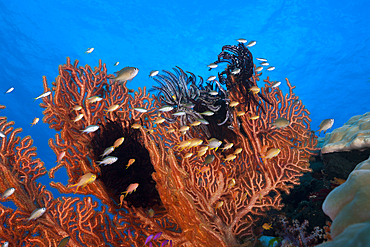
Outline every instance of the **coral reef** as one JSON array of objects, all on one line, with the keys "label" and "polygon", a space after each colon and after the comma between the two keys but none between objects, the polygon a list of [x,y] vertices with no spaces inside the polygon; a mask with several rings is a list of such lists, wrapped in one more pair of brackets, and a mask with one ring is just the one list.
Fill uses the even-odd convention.
[{"label": "coral reef", "polygon": [[[49,237],[44,240],[36,236],[39,246],[47,246],[50,241],[70,236],[70,246],[77,246],[81,243],[91,246],[143,246],[153,235],[160,233],[158,241],[176,246],[244,246],[255,243],[257,234],[253,229],[260,225],[260,220],[270,209],[282,209],[281,193],[290,191],[304,173],[310,171],[309,159],[316,149],[317,140],[310,128],[309,111],[300,103],[295,103],[294,86],[286,79],[290,91],[286,95],[267,78],[264,87],[257,86],[261,73],[254,72],[253,56],[241,42],[236,46],[225,46],[215,64],[228,63],[227,69],[219,74],[217,80],[196,84],[194,75],[179,68],[173,73],[166,71],[155,80],[161,85],[155,88],[157,96],[148,94],[145,87],[136,92],[131,92],[125,84],[110,83],[105,65],[100,61],[96,68],[78,66],[78,60],[73,63],[67,57],[67,64],[59,66],[59,75],[50,88],[44,76],[44,92],[52,91],[51,95],[43,98],[44,117],[43,121],[58,132],[48,143],[60,160],[48,173],[53,179],[55,171],[64,165],[69,178],[69,186],[53,182],[49,184],[61,192],[96,196],[103,204],[101,211],[97,210],[98,204],[87,197],[82,202],[66,197],[53,200],[52,195],[34,181],[36,177],[44,175],[46,171],[39,160],[30,160],[35,155],[28,138],[20,144],[28,158],[22,158],[22,152],[18,153],[19,158],[30,168],[12,170],[14,165],[7,160],[14,156],[14,150],[19,141],[11,133],[13,145],[4,146],[10,141],[2,139],[2,148],[10,153],[0,161],[6,183],[1,185],[2,191],[10,187],[17,187],[17,192],[24,190],[27,195],[13,194],[18,198],[31,198],[26,209],[19,200],[18,210],[10,216],[11,211],[2,208],[3,232],[23,228],[14,219],[22,220],[36,208],[47,207],[45,214],[38,219],[26,224],[28,231],[38,232],[34,225],[45,224],[43,235]],[[96,180],[90,180],[76,188],[71,188],[86,173],[96,174]],[[24,235],[10,237],[4,234],[3,238],[11,243],[21,245],[19,241]],[[106,165],[99,164],[104,158],[102,154],[109,151],[111,159]],[[12,177],[21,174],[28,179],[12,182]],[[115,146],[116,140],[125,137],[121,145]],[[160,111],[166,104],[173,108]],[[129,190],[136,183],[136,191]]]}]

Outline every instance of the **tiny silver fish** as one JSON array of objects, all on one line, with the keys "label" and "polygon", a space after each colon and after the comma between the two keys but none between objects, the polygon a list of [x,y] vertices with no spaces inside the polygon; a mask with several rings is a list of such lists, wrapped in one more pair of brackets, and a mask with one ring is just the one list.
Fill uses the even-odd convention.
[{"label": "tiny silver fish", "polygon": [[210,111],[206,111],[201,113],[199,113],[206,116],[210,116],[214,115],[214,112]]},{"label": "tiny silver fish", "polygon": [[263,62],[267,62],[267,59],[263,58],[257,58],[255,59]]},{"label": "tiny silver fish", "polygon": [[35,98],[34,97],[34,101],[38,99],[46,97],[50,95],[52,93],[49,91],[47,92],[46,92]]},{"label": "tiny silver fish", "polygon": [[249,47],[253,47],[252,46],[256,45],[256,41],[251,41],[245,46]]},{"label": "tiny silver fish", "polygon": [[267,68],[267,71],[270,71],[275,70],[275,67],[273,66],[271,66]]},{"label": "tiny silver fish", "polygon": [[261,66],[257,66],[259,67],[256,67],[255,71],[258,72],[262,71],[263,69],[263,67]]},{"label": "tiny silver fish", "polygon": [[208,91],[209,95],[214,96],[218,95],[218,92],[213,90],[209,92]]},{"label": "tiny silver fish", "polygon": [[9,242],[4,242],[2,245],[2,247],[8,247],[9,246]]},{"label": "tiny silver fish", "polygon": [[149,75],[149,77],[153,77],[157,75],[158,75],[159,71],[157,70],[152,70]]},{"label": "tiny silver fish", "polygon": [[147,109],[141,107],[137,107],[133,109],[139,112],[144,113],[148,111]]},{"label": "tiny silver fish", "polygon": [[86,48],[88,49],[84,52],[87,53],[92,53],[94,50],[94,48]]},{"label": "tiny silver fish", "polygon": [[115,62],[114,65],[115,66],[119,65],[119,62]]},{"label": "tiny silver fish", "polygon": [[1,138],[5,138],[6,136],[4,132],[2,131],[0,131],[0,136]]},{"label": "tiny silver fish", "polygon": [[105,157],[102,161],[98,161],[96,162],[100,165],[104,164],[102,165],[110,165],[117,161],[119,159],[116,157],[112,156],[109,156]]},{"label": "tiny silver fish", "polygon": [[216,76],[209,76],[207,80],[207,81],[211,81],[216,79]]},{"label": "tiny silver fish", "polygon": [[44,206],[43,208],[39,208],[34,210],[31,214],[29,218],[28,217],[27,222],[31,221],[29,220],[34,220],[40,217],[45,213],[46,209]]},{"label": "tiny silver fish", "polygon": [[262,62],[261,65],[264,66],[268,66],[270,64],[267,62]]},{"label": "tiny silver fish", "polygon": [[236,68],[230,73],[234,75],[240,73],[241,69],[240,68]]},{"label": "tiny silver fish", "polygon": [[168,112],[174,109],[174,107],[173,106],[165,105],[161,107],[157,110],[164,112]]},{"label": "tiny silver fish", "polygon": [[1,198],[3,199],[1,200],[4,200],[10,196],[15,192],[15,188],[11,187],[12,188],[8,188],[7,191],[6,189]]},{"label": "tiny silver fish", "polygon": [[212,69],[218,67],[218,65],[214,63],[212,63],[208,65],[206,66]]},{"label": "tiny silver fish", "polygon": [[103,153],[103,154],[99,156],[102,157],[103,157],[108,155],[114,151],[115,147],[113,146],[109,146],[111,147],[106,148]]},{"label": "tiny silver fish", "polygon": [[243,38],[240,38],[236,40],[241,43],[246,43],[247,41],[247,40]]},{"label": "tiny silver fish", "polygon": [[174,113],[171,115],[176,116],[183,116],[187,114],[183,111],[179,111],[179,112]]},{"label": "tiny silver fish", "polygon": [[210,123],[204,119],[198,118],[199,119],[195,119],[197,120],[203,124],[209,125],[208,124]]},{"label": "tiny silver fish", "polygon": [[14,90],[14,87],[12,87],[8,89],[5,93],[5,94],[10,93]]},{"label": "tiny silver fish", "polygon": [[277,81],[275,82],[270,86],[273,88],[277,87],[281,85],[281,81]]},{"label": "tiny silver fish", "polygon": [[99,129],[99,126],[97,125],[91,125],[87,126],[84,130],[79,130],[82,131],[84,133],[90,133],[94,132]]}]

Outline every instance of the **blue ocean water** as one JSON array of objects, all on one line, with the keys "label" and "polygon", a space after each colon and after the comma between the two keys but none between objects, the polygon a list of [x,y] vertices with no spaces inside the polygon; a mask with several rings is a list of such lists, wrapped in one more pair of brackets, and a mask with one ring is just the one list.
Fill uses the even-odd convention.
[{"label": "blue ocean water", "polygon": [[[269,75],[272,80],[279,80],[284,82],[287,77],[296,88],[295,92],[311,113],[312,129],[316,130],[323,119],[335,118],[334,128],[342,126],[351,116],[362,114],[369,111],[370,99],[370,50],[368,46],[370,39],[370,27],[369,2],[364,0],[352,1],[336,1],[298,0],[282,1],[277,0],[232,2],[219,0],[213,1],[161,1],[155,3],[151,1],[45,1],[6,1],[0,0],[0,92],[4,92],[11,87],[15,88],[13,92],[1,95],[0,104],[7,106],[0,114],[15,122],[15,127],[23,128],[22,137],[28,135],[32,137],[39,156],[48,170],[55,165],[56,156],[48,145],[48,139],[54,137],[56,131],[49,129],[48,125],[40,121],[36,126],[29,127],[35,117],[42,119],[42,108],[32,99],[43,93],[42,76],[46,75],[50,85],[58,73],[58,66],[65,63],[67,55],[73,60],[78,59],[81,65],[97,66],[100,58],[107,66],[109,74],[127,66],[139,67],[139,73],[129,86],[134,89],[145,86],[150,88],[155,82],[147,76],[151,70],[170,70],[176,66],[206,78],[213,74],[205,67],[216,59],[223,45],[235,45],[238,38],[257,41],[256,45],[250,49],[254,57],[266,57],[270,64],[276,67],[275,71],[263,72],[263,78]],[[56,173],[55,180],[67,184],[68,179],[64,167]],[[57,197],[60,193],[48,186],[50,179],[45,176],[39,180]],[[96,48],[91,54],[84,54],[88,47]],[[287,87],[283,82],[281,88],[287,93]],[[118,61],[120,65],[115,68],[113,64]]]}]

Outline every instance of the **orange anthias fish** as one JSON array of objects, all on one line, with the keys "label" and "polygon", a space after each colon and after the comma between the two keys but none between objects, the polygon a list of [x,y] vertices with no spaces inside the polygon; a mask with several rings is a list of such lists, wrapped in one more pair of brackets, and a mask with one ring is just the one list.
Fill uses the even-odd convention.
[{"label": "orange anthias fish", "polygon": [[137,187],[138,189],[139,184],[138,183],[135,183],[131,184],[128,186],[126,191],[121,193],[124,194],[124,197],[128,195],[129,194],[130,194],[135,191],[136,191]]},{"label": "orange anthias fish", "polygon": [[58,165],[59,163],[64,157],[66,153],[64,150],[63,152],[62,152],[59,154],[56,162],[57,162]]},{"label": "orange anthias fish", "polygon": [[261,156],[263,160],[268,159],[270,159],[277,156],[280,152],[281,150],[277,148],[273,148],[269,149],[266,153],[266,154]]},{"label": "orange anthias fish", "polygon": [[32,123],[31,122],[31,127],[35,125],[39,122],[39,118],[35,117]]},{"label": "orange anthias fish", "polygon": [[272,229],[272,225],[271,227],[272,224],[264,223],[262,226],[263,229],[268,230]]},{"label": "orange anthias fish", "polygon": [[126,167],[127,170],[135,161],[135,159],[130,159],[128,162],[127,166]]},{"label": "orange anthias fish", "polygon": [[121,209],[122,205],[125,195],[122,194],[120,197],[120,203],[118,204],[120,207]]}]

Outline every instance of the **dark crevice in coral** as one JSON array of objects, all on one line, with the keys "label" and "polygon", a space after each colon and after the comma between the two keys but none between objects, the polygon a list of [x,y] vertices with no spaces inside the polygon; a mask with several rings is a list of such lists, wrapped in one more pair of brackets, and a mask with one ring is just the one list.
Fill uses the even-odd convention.
[{"label": "dark crevice in coral", "polygon": [[[155,171],[150,159],[149,152],[145,149],[140,131],[131,128],[132,121],[127,121],[121,122],[118,118],[115,122],[108,119],[106,125],[100,128],[99,134],[96,134],[91,144],[96,160],[101,160],[105,157],[100,157],[106,148],[110,147],[118,138],[125,137],[124,142],[112,152],[109,156],[113,156],[119,159],[111,165],[101,165],[101,174],[98,175],[98,179],[104,183],[108,194],[118,205],[121,193],[126,191],[129,184],[138,183],[139,185],[136,191],[128,194],[125,198],[129,205],[145,208],[161,204],[160,198],[155,186],[155,182],[152,178],[151,174]],[[135,159],[135,162],[127,168],[127,165],[130,159]]]}]

